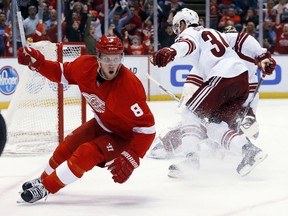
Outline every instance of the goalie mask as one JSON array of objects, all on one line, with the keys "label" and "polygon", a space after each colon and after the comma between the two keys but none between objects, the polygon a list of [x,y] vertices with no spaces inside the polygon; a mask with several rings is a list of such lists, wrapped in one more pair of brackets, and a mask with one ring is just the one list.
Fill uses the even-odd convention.
[{"label": "goalie mask", "polygon": [[100,64],[99,74],[103,79],[107,80],[111,80],[116,77],[122,64],[123,55],[124,47],[122,42],[118,37],[114,36],[109,36],[103,35],[96,45],[97,54],[98,60],[99,66]]},{"label": "goalie mask", "polygon": [[185,22],[186,26],[186,28],[194,24],[199,25],[199,18],[198,14],[194,11],[190,9],[184,8],[182,10],[178,11],[174,17],[173,18],[172,24],[173,32],[178,35],[179,34],[181,33],[180,27],[181,21]]}]

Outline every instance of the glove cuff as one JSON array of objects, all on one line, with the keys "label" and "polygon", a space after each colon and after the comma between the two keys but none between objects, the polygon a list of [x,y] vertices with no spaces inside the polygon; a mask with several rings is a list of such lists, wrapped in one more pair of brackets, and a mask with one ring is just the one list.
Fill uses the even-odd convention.
[{"label": "glove cuff", "polygon": [[39,69],[44,64],[45,58],[43,54],[39,51],[38,50],[38,55],[36,61],[32,64],[30,66],[36,69]]},{"label": "glove cuff", "polygon": [[269,58],[267,59],[271,58],[271,54],[268,50],[267,52],[260,55],[256,57],[256,64],[257,64],[263,60]]},{"label": "glove cuff", "polygon": [[134,153],[129,152],[131,153],[130,154],[126,151],[124,151],[120,154],[122,155],[129,161],[131,165],[135,168],[139,167],[139,159],[138,162],[135,160],[135,157],[138,158],[135,154],[134,158],[133,156],[130,155]]}]

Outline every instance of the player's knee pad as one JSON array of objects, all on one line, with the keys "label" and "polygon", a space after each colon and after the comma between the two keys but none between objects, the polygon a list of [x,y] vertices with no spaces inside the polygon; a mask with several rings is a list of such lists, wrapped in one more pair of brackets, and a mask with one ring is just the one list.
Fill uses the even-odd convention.
[{"label": "player's knee pad", "polygon": [[105,160],[103,155],[101,151],[95,143],[86,143],[79,146],[79,147],[72,155],[68,160],[68,163],[69,167],[73,173],[77,176],[82,176],[84,172],[91,170],[93,167],[102,162]]},{"label": "player's knee pad", "polygon": [[59,144],[53,154],[49,161],[50,166],[54,169],[59,166],[62,162],[66,161],[71,155],[72,154],[68,148],[66,143],[64,142],[60,144]]}]

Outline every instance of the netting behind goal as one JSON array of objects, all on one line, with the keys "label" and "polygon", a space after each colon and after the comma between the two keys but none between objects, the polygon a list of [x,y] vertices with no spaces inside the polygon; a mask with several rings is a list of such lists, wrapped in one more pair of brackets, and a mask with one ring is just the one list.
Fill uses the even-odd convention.
[{"label": "netting behind goal", "polygon": [[[23,67],[23,72],[15,93],[11,101],[6,114],[6,118],[8,131],[8,142],[5,149],[4,154],[31,154],[48,153],[54,150],[57,145],[62,141],[64,137],[74,129],[79,126],[86,120],[85,102],[82,98],[78,87],[73,85],[60,85],[50,81],[37,72],[29,70],[29,67]],[[63,62],[67,61],[71,61],[83,54],[85,50],[84,44],[76,43],[61,43],[57,44],[46,41],[36,42],[30,45],[44,54],[45,59]]]}]

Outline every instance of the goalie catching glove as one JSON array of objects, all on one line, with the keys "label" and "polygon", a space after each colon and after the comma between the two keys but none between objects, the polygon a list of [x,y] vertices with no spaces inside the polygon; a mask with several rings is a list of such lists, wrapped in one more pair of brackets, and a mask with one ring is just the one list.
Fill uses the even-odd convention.
[{"label": "goalie catching glove", "polygon": [[153,65],[160,67],[165,67],[169,62],[173,61],[177,53],[175,49],[170,47],[166,47],[157,51],[153,54],[152,59],[151,61]]},{"label": "goalie catching glove", "polygon": [[123,151],[120,156],[115,159],[114,160],[108,167],[108,171],[109,169],[113,176],[114,177],[112,177],[115,183],[123,183],[128,180],[128,179],[136,167],[137,168],[140,164],[139,158],[133,151],[129,150],[127,151]]},{"label": "goalie catching glove", "polygon": [[270,53],[271,52],[267,52],[262,54],[257,57],[256,58],[256,63],[258,66],[259,70],[261,70],[263,74],[263,78],[264,77],[267,75],[271,75],[274,70],[276,66],[276,61],[272,57]]},{"label": "goalie catching glove", "polygon": [[20,47],[18,50],[18,63],[23,65],[27,65],[31,70],[35,69],[39,69],[43,64],[45,60],[45,58],[43,54],[39,51],[34,49],[35,48],[24,46],[26,47]]}]

